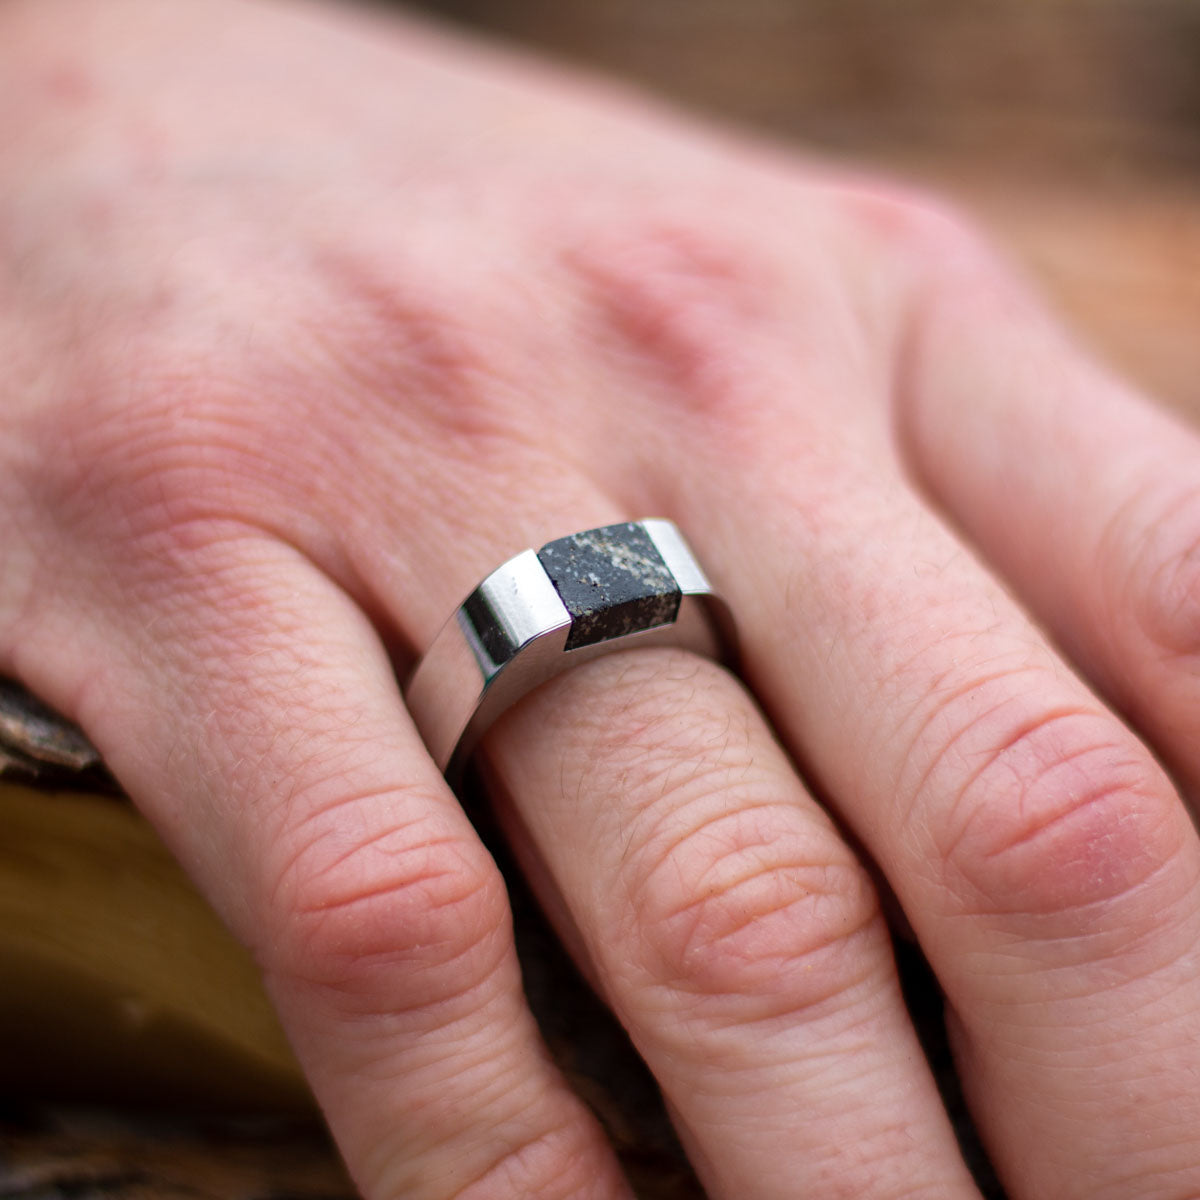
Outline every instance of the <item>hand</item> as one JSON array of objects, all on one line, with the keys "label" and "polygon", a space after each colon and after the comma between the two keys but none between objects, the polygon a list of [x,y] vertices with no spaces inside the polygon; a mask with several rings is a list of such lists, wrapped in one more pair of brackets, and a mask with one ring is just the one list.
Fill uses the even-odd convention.
[{"label": "hand", "polygon": [[603,523],[660,514],[677,520],[733,607],[740,629],[744,681],[680,652],[623,652],[573,670],[510,712],[483,748],[502,818],[549,913],[661,1082],[689,1152],[713,1198],[975,1196],[903,1005],[877,897],[844,829],[888,880],[947,993],[960,1072],[988,1147],[1015,1199],[1182,1197],[1200,1192],[1200,843],[1163,761],[1187,794],[1200,779],[1200,444],[1079,353],[956,214],[901,189],[701,130],[617,91],[375,16],[300,6],[11,0],[0,13],[0,388],[0,663],[80,722],[236,933],[251,946],[345,1156],[369,1200],[627,1195],[597,1124],[549,1064],[522,996],[502,880],[419,741],[395,685],[471,585],[518,549]]}]

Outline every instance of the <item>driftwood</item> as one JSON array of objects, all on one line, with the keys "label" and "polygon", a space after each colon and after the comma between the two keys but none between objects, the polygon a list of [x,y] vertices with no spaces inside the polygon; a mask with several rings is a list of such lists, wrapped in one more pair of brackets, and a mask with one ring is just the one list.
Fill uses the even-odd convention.
[{"label": "driftwood", "polygon": [[0,678],[0,777],[45,787],[62,786],[80,792],[116,793],[120,789],[104,765],[100,755],[76,726],[60,718],[16,682]]},{"label": "driftwood", "polygon": [[[1136,379],[1182,409],[1200,417],[1200,94],[1200,3],[1189,0],[908,0],[430,0],[443,13],[621,73],[655,90],[832,153],[868,160],[954,194],[1019,255],[1080,330]],[[350,1189],[321,1133],[295,1115],[282,1122],[137,1118],[130,1099],[162,1106],[186,1097],[226,1111],[245,1106],[245,1086],[188,1088],[186,1056],[171,1065],[177,1088],[147,1070],[130,1093],[84,1054],[82,1078],[31,1069],[3,1080],[9,1100],[0,1117],[0,1196],[42,1200],[71,1196],[166,1200],[184,1196],[230,1200],[350,1196]],[[646,1076],[615,1028],[563,959],[519,884],[514,889],[528,989],[555,1055],[608,1125],[641,1196],[661,1200],[697,1195]],[[48,787],[104,792],[114,786],[86,742],[11,691],[0,686],[0,775]],[[941,1033],[937,990],[911,946],[898,949],[911,1003],[961,1129],[969,1140]],[[166,891],[201,945],[243,983],[245,965],[183,895],[184,883],[159,863]],[[292,1064],[273,1051],[274,1083],[255,1100],[258,1109],[304,1105]],[[255,1039],[226,1030],[226,1081],[263,1074],[247,1048]],[[168,995],[157,997],[181,1024],[181,1047],[196,1033],[195,1014]],[[100,994],[76,966],[77,1003]],[[64,802],[121,807],[120,799],[93,797]],[[152,846],[128,827],[127,834],[154,863]],[[60,993],[44,1013],[70,1013]],[[0,923],[4,918],[4,860],[0,854]],[[64,1102],[91,1104],[86,1119]],[[36,1036],[54,1039],[52,1019]]]},{"label": "driftwood", "polygon": [[266,1119],[132,1117],[117,1112],[76,1111],[10,1117],[0,1128],[0,1197],[28,1200],[353,1200],[354,1193],[322,1134],[312,1121]]}]

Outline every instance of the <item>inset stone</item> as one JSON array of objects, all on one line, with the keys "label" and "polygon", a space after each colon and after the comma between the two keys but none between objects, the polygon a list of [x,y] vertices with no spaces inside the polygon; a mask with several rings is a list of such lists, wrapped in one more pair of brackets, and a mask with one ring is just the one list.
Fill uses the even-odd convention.
[{"label": "inset stone", "polygon": [[571,650],[672,623],[676,619],[682,596],[677,582],[647,532],[637,523],[626,523],[590,530],[550,542],[538,552],[538,557],[573,620],[564,649]]}]

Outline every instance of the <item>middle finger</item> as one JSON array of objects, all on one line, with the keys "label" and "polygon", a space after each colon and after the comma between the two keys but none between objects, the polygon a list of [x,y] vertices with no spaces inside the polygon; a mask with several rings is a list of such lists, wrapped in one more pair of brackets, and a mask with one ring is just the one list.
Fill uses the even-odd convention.
[{"label": "middle finger", "polygon": [[753,474],[735,480],[741,500],[736,518],[694,480],[681,482],[678,503],[707,559],[724,565],[728,597],[739,616],[748,675],[784,735],[887,875],[949,996],[966,1087],[999,1170],[1017,1197],[1178,1195],[1200,1188],[1193,1079],[1200,1073],[1200,983],[1194,949],[1200,936],[1200,843],[1178,797],[1148,751],[1063,663],[1012,600],[880,457],[864,452],[862,473],[847,465],[807,464],[805,446],[777,435]]},{"label": "middle finger", "polygon": [[719,666],[677,650],[631,650],[585,664],[540,689],[511,711],[486,740],[489,760],[517,847],[548,906],[660,1081],[691,1159],[713,1199],[762,1200],[806,1195],[893,1200],[914,1195],[960,1200],[977,1199],[900,995],[888,934],[865,871],[803,787],[748,694]]}]

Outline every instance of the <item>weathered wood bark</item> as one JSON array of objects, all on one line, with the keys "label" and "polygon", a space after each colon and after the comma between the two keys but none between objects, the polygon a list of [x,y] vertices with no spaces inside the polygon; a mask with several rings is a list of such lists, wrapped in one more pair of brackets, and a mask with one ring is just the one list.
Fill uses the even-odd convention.
[{"label": "weathered wood bark", "polygon": [[[868,159],[955,194],[1020,255],[1083,334],[1154,392],[1200,417],[1200,0],[797,0],[429,0],[441,12],[623,74],[655,90],[832,153]],[[267,1200],[271,1195],[341,1197],[350,1193],[329,1149],[304,1129],[192,1126],[121,1128],[31,1119],[27,1093],[11,1092],[12,1119],[0,1119],[0,1194],[13,1197],[104,1196],[143,1200],[191,1196]],[[642,1195],[656,1200],[697,1194],[678,1158],[642,1071],[619,1048],[620,1037],[560,960],[534,916],[524,916],[521,927],[529,988],[557,1056],[608,1121]],[[111,1002],[86,966],[91,928],[77,911],[87,844],[75,837],[73,883],[60,896],[61,942],[81,941],[58,961],[58,975],[27,973],[25,1020],[42,1015],[41,1031],[22,1030],[25,1051],[70,1019],[70,1006]],[[46,725],[43,715],[0,691],[0,773],[62,786],[64,770],[103,788],[106,779],[83,743]],[[170,879],[182,921],[226,988],[243,988],[247,1012],[259,1003],[235,947],[225,947]],[[224,1046],[227,1083],[254,1058],[245,1037],[273,1044],[274,1032],[248,1033],[244,1012],[204,1044]],[[175,1089],[151,1070],[136,1082],[163,1101],[214,1083],[178,1060]],[[53,850],[21,804],[8,809],[7,836],[52,855],[68,853],[69,836]],[[914,1001],[939,1057],[937,995],[918,964],[910,964]],[[4,887],[29,886],[11,867],[18,850],[0,843],[0,941],[22,905],[3,905]],[[196,1034],[198,1015],[144,978],[136,987]],[[102,1045],[71,1060],[91,1080],[93,1100],[106,1096]],[[143,854],[156,854],[125,812],[116,821]],[[291,1077],[285,1057],[271,1051],[275,1088]],[[115,955],[124,985],[136,983],[139,970]],[[103,1041],[94,1013],[76,1027]],[[13,993],[18,973],[11,964],[2,983]],[[56,1097],[81,1095],[78,1077]]]}]

